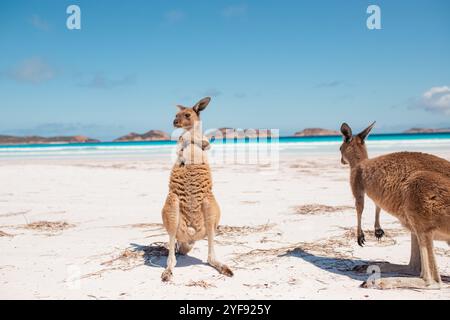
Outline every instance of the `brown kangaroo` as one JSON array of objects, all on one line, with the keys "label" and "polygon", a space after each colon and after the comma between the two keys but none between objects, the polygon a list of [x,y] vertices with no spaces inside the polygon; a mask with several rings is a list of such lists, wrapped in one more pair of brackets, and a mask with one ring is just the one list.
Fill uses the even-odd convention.
[{"label": "brown kangaroo", "polygon": [[[450,162],[429,154],[410,152],[393,153],[370,159],[368,157],[365,141],[373,127],[374,123],[357,135],[353,135],[350,127],[345,123],[340,126],[344,141],[341,147],[342,163],[350,165],[351,170],[350,181],[353,194],[355,198],[357,214],[357,228],[358,242],[361,246],[364,242],[364,234],[361,227],[361,219],[364,206],[365,193],[376,203],[377,210],[382,209],[394,216],[411,232],[411,256],[409,265],[397,265],[386,263],[380,265],[381,272],[390,272],[416,275],[420,274],[420,278],[391,277],[381,279],[378,284],[378,288],[441,288],[442,284],[433,249],[433,240],[450,241]],[[362,285],[368,288],[369,282]]]},{"label": "brown kangaroo", "polygon": [[[214,249],[214,236],[220,217],[220,210],[212,191],[212,181],[210,168],[202,152],[202,148],[199,148],[201,161],[197,163],[191,159],[184,159],[182,163],[177,162],[172,169],[169,186],[169,193],[162,211],[163,223],[169,235],[169,252],[166,269],[162,274],[162,281],[168,281],[172,279],[174,268],[176,264],[175,248],[177,241],[179,253],[185,255],[191,250],[195,242],[208,236],[208,263],[224,275],[233,276],[233,273],[229,267],[217,261]],[[180,106],[174,122],[175,128],[183,128],[186,132],[190,132],[189,137],[198,137],[202,140],[202,136],[194,132],[200,121],[200,112],[204,110],[210,102],[210,98],[204,98],[191,108]],[[203,141],[192,141],[191,147],[184,145],[181,149],[194,151],[183,153],[184,157],[190,157]],[[185,139],[180,139],[180,143],[185,143]]]}]

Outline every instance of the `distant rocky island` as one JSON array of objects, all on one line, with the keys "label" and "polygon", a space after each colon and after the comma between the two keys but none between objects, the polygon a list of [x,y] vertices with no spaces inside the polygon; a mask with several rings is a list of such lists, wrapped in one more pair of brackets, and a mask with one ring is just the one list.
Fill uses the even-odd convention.
[{"label": "distant rocky island", "polygon": [[15,144],[53,144],[76,143],[92,143],[101,142],[98,140],[89,138],[89,137],[79,135],[77,136],[62,136],[52,137],[30,136],[18,136],[0,135],[0,144],[4,145]]},{"label": "distant rocky island", "polygon": [[[60,144],[83,143],[97,143],[101,141],[81,135],[71,136],[57,136],[53,137],[31,136],[22,136],[0,135],[0,145],[39,144]],[[217,139],[223,139],[266,138],[271,136],[271,130],[249,129],[236,129],[223,127],[211,132],[205,134],[210,140],[213,136]],[[143,141],[168,141],[172,139],[166,132],[158,130],[151,130],[142,134],[134,133],[130,133],[114,140],[114,142]],[[339,136],[340,132],[333,130],[318,128],[307,128],[301,131],[297,132],[292,136],[297,137],[332,136]],[[403,132],[405,134],[447,133],[450,133],[450,128],[433,129],[431,128],[412,128]],[[218,137],[218,131],[223,137]]]},{"label": "distant rocky island", "polygon": [[403,133],[407,134],[426,133],[450,133],[450,128],[445,129],[440,129],[422,128],[412,128],[410,129],[403,132]]},{"label": "distant rocky island", "polygon": [[170,136],[166,133],[162,131],[158,130],[151,130],[143,134],[134,133],[130,133],[124,136],[118,138],[114,140],[114,142],[118,142],[139,141],[164,141],[171,140]]},{"label": "distant rocky island", "polygon": [[296,137],[300,137],[319,136],[337,136],[341,135],[341,133],[337,131],[320,128],[307,128],[303,130],[295,133],[294,136]]}]

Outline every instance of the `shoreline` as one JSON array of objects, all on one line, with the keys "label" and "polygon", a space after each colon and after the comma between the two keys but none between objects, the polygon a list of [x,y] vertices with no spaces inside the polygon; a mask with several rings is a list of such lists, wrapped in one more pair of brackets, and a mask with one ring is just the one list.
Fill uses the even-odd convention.
[{"label": "shoreline", "polygon": [[[0,148],[17,148],[50,147],[84,147],[115,145],[161,145],[176,144],[176,140],[146,140],[144,141],[108,141],[86,142],[60,142],[42,143],[38,144],[34,143],[6,144],[0,144]],[[371,134],[370,140],[386,141],[396,140],[394,138],[400,138],[397,140],[402,140],[401,138],[407,138],[407,140],[427,140],[424,138],[443,139],[450,139],[450,132],[428,132],[424,133],[387,133]],[[341,141],[342,139],[341,135],[319,135],[315,136],[280,136],[275,138],[278,140],[288,142],[306,142],[329,141]],[[247,138],[243,139],[228,139],[223,141],[237,143],[243,143],[254,142],[256,138]],[[261,137],[260,139],[265,142],[267,141],[267,137]],[[217,144],[224,143],[219,141],[220,142],[212,142]]]},{"label": "shoreline", "polygon": [[[51,160],[56,161],[84,160],[88,161],[141,160],[151,161],[156,160],[170,161],[175,158],[176,141],[169,144],[157,143],[140,143],[98,144],[94,146],[70,146],[66,145],[60,146],[11,147],[5,148],[0,148],[0,163],[39,161]],[[231,160],[236,157],[240,159],[239,163],[251,156],[263,159],[270,158],[273,163],[277,158],[290,157],[312,157],[329,156],[340,157],[339,149],[342,139],[331,141],[311,141],[307,142],[294,140],[285,141],[281,140],[276,143],[212,143],[212,147],[208,154],[209,159],[211,164],[235,164]],[[450,139],[418,140],[377,140],[370,137],[367,143],[370,157],[388,153],[408,151],[430,153],[440,156],[445,155],[450,145]]]}]

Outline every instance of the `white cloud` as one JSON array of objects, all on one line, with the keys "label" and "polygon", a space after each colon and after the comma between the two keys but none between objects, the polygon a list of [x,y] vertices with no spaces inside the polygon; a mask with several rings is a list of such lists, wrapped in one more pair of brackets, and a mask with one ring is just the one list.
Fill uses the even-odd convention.
[{"label": "white cloud", "polygon": [[424,93],[420,99],[419,106],[423,108],[428,111],[450,115],[450,86],[442,86],[440,87],[433,87]]},{"label": "white cloud", "polygon": [[226,7],[222,12],[222,14],[223,16],[228,18],[245,16],[247,13],[248,8],[246,4],[240,4],[238,5],[234,5]]},{"label": "white cloud", "polygon": [[33,83],[34,84],[38,84],[52,79],[57,75],[54,69],[39,57],[34,57],[25,60],[20,63],[9,72],[9,77],[17,81]]},{"label": "white cloud", "polygon": [[42,18],[38,15],[37,14],[33,14],[30,19],[29,21],[31,25],[37,29],[44,31],[48,31],[50,28],[48,22]]}]

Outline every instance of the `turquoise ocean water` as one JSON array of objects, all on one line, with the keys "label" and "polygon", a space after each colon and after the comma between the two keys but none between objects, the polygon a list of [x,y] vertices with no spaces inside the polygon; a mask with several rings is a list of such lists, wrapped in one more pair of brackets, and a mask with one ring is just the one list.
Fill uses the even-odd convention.
[{"label": "turquoise ocean water", "polygon": [[[168,155],[173,151],[176,141],[149,141],[145,142],[107,142],[83,144],[58,144],[0,145],[0,160],[22,158],[48,158],[119,157],[142,156],[147,157]],[[368,150],[380,153],[392,151],[403,151],[444,152],[450,151],[450,133],[435,133],[431,134],[372,134],[368,140]],[[333,153],[338,152],[339,146],[342,142],[342,138],[338,136],[325,136],[323,137],[281,137],[277,140],[270,141],[264,140],[260,142],[253,140],[217,141],[213,142],[213,149],[229,149],[242,150],[251,145],[253,146],[264,143],[276,144],[281,153]]]}]

